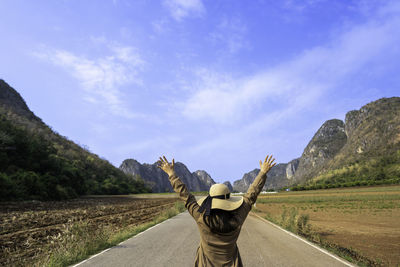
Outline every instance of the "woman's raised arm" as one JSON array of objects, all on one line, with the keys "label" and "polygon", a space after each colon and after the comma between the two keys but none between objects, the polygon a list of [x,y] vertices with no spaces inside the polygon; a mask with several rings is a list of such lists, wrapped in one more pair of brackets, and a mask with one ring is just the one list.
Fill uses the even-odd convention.
[{"label": "woman's raised arm", "polygon": [[273,162],[276,160],[272,156],[267,156],[263,164],[260,159],[260,171],[255,179],[248,189],[247,193],[244,195],[244,199],[250,206],[254,204],[256,202],[257,198],[261,191],[264,186],[267,177],[266,175],[269,171],[270,169],[276,165],[277,164]]},{"label": "woman's raised arm", "polygon": [[184,201],[186,207],[193,218],[197,220],[200,215],[198,211],[199,207],[195,198],[189,191],[184,183],[180,179],[176,174],[174,168],[174,158],[170,164],[164,155],[162,159],[161,156],[157,166],[158,167],[168,174],[170,182],[175,192],[179,194],[180,199]]}]

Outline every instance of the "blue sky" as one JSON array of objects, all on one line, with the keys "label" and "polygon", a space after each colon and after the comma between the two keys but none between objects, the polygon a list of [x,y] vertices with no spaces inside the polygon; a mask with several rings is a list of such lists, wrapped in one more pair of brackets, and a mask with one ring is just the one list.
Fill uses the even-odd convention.
[{"label": "blue sky", "polygon": [[184,163],[192,171],[204,169],[218,182],[239,180],[244,173],[259,167],[259,160],[272,153],[278,162],[283,163],[300,156],[308,142],[324,121],[335,118],[344,119],[346,112],[383,97],[400,96],[400,1],[333,1],[323,0],[243,1],[193,0],[137,1],[81,1],[77,0],[41,1],[0,0],[0,77],[21,93],[31,110],[55,130],[118,166],[127,158],[133,158],[142,163],[154,163],[161,154]]}]

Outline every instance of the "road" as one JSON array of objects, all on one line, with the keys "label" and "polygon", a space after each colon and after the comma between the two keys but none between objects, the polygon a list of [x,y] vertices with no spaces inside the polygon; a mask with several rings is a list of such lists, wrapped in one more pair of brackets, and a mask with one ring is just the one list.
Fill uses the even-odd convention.
[{"label": "road", "polygon": [[[195,255],[199,242],[199,234],[195,223],[188,212],[184,212],[125,241],[120,244],[76,265],[80,267],[93,266],[193,266]],[[238,240],[238,245],[244,266],[353,266],[342,260],[336,258],[306,242],[258,217],[250,214],[244,224]]]}]

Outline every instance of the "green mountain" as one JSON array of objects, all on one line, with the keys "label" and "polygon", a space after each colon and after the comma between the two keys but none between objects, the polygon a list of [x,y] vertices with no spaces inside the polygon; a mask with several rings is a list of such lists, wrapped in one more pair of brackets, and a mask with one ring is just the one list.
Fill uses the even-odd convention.
[{"label": "green mountain", "polygon": [[0,200],[20,200],[27,199],[54,200],[71,198],[87,194],[121,194],[149,192],[140,177],[127,174],[115,167],[107,161],[81,147],[65,137],[55,132],[31,111],[19,93],[8,85],[5,81],[0,79]]},{"label": "green mountain", "polygon": [[345,122],[338,120],[330,120],[323,124],[306,147],[300,159],[299,165],[295,173],[293,189],[312,189],[362,185],[391,184],[400,182],[400,97],[392,97],[379,99],[364,106],[359,110],[350,111],[346,115]]}]

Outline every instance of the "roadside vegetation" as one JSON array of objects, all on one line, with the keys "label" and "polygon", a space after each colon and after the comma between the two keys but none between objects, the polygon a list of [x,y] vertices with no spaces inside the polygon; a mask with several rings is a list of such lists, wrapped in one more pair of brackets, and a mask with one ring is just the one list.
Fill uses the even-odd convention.
[{"label": "roadside vegetation", "polygon": [[361,266],[398,266],[400,262],[400,218],[400,186],[382,186],[380,187],[372,187],[350,188],[280,193],[260,196],[258,200],[254,211],[268,220],[321,246],[344,258]]},{"label": "roadside vegetation", "polygon": [[180,213],[185,210],[183,203],[179,201],[176,201],[174,206],[166,210],[149,222],[143,224],[130,226],[118,229],[115,229],[111,226],[106,226],[100,229],[95,227],[91,227],[87,222],[78,222],[65,229],[64,235],[60,236],[61,240],[56,246],[50,245],[46,248],[49,250],[48,257],[42,258],[35,266],[68,266],[72,264],[77,263],[103,250],[116,245],[127,239],[131,238],[139,233]]}]

